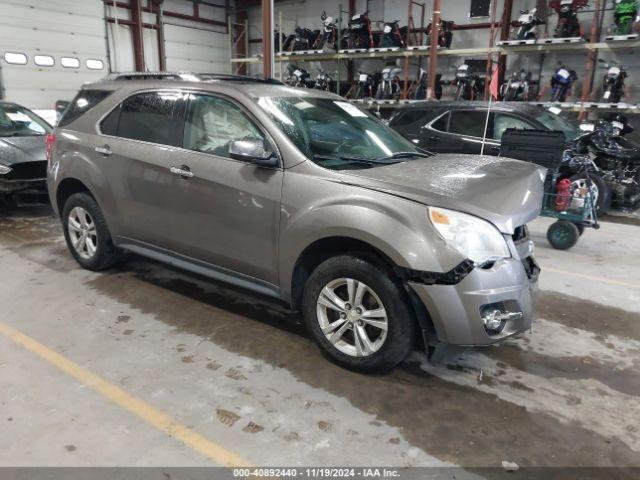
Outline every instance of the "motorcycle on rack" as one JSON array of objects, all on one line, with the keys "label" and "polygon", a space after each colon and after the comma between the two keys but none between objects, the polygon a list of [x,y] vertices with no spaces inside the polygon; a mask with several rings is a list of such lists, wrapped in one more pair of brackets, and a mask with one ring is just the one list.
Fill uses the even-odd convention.
[{"label": "motorcycle on rack", "polygon": [[293,87],[307,88],[307,81],[310,76],[309,72],[290,63],[287,67],[287,72],[288,76],[285,83]]},{"label": "motorcycle on rack", "polygon": [[374,93],[374,84],[375,82],[373,76],[365,72],[359,72],[357,82],[354,93],[352,98],[357,99],[372,98]]},{"label": "motorcycle on rack", "polygon": [[627,72],[622,65],[612,61],[608,63],[601,59],[598,60],[604,64],[604,68],[606,68],[608,72],[604,75],[603,84],[603,101],[606,103],[619,103],[621,99],[625,94],[625,80],[627,76]]},{"label": "motorcycle on rack", "polygon": [[551,79],[552,94],[550,101],[555,102],[565,102],[568,95],[571,90],[571,88],[578,77],[576,72],[560,64],[559,67],[553,75]]},{"label": "motorcycle on rack", "polygon": [[588,0],[551,0],[548,5],[558,13],[558,23],[555,30],[554,35],[555,38],[565,38],[582,37],[582,28],[577,15],[580,9],[582,9],[588,6]]},{"label": "motorcycle on rack", "polygon": [[615,35],[627,35],[632,33],[633,29],[633,25],[638,16],[639,9],[638,0],[615,0],[614,13],[614,27],[613,31]]},{"label": "motorcycle on rack", "polygon": [[[437,45],[441,48],[451,48],[452,41],[453,35],[453,28],[455,25],[455,21],[448,21],[440,19],[438,34]],[[429,23],[426,30],[427,45],[430,45],[430,42],[432,27],[431,23]]]},{"label": "motorcycle on rack", "polygon": [[523,69],[519,72],[513,72],[509,78],[500,88],[500,95],[504,101],[528,101],[530,88],[531,72],[527,72]]},{"label": "motorcycle on rack", "polygon": [[382,71],[382,78],[378,85],[375,96],[376,99],[399,99],[402,90],[400,78],[402,74],[402,69],[394,64],[385,67]]},{"label": "motorcycle on rack", "polygon": [[392,22],[388,22],[384,23],[383,29],[378,42],[378,47],[395,47],[404,48],[405,46],[404,36],[403,35],[402,30],[399,26],[399,19]]},{"label": "motorcycle on rack", "polygon": [[538,39],[538,27],[546,23],[541,18],[537,16],[537,9],[534,8],[530,10],[521,10],[520,15],[517,21],[518,28],[515,30],[514,39],[519,40]]},{"label": "motorcycle on rack", "polygon": [[[428,88],[429,83],[428,80],[428,72],[420,66],[418,76],[409,89],[408,96],[409,98],[417,100],[423,100],[427,98]],[[435,93],[435,98],[439,101],[442,97],[443,89],[442,74],[436,74]]]},{"label": "motorcycle on rack", "polygon": [[313,49],[318,50],[322,50],[326,48],[334,50],[337,50],[337,35],[338,33],[336,24],[333,17],[327,16],[324,10],[321,18],[323,25],[322,32],[318,36],[314,45],[313,44]]},{"label": "motorcycle on rack", "polygon": [[374,47],[373,35],[372,33],[371,22],[368,15],[368,10],[362,14],[356,14],[352,16],[348,23],[348,26],[345,30],[341,40],[342,48],[351,49],[366,49]]},{"label": "motorcycle on rack", "polygon": [[311,50],[316,42],[317,39],[320,34],[320,30],[314,30],[304,27],[296,26],[294,32],[285,42],[284,51],[298,51]]},{"label": "motorcycle on rack", "polygon": [[455,100],[457,101],[462,99],[467,100],[475,100],[481,96],[481,79],[477,74],[470,72],[468,64],[463,64],[457,67],[455,82],[456,86]]},{"label": "motorcycle on rack", "polygon": [[335,89],[334,82],[335,84],[333,77],[327,72],[321,68],[318,68],[318,74],[313,88],[329,92]]},{"label": "motorcycle on rack", "polygon": [[277,30],[274,30],[274,51],[278,53],[281,49],[281,46],[284,50],[284,46],[287,39],[286,35],[282,32]]}]

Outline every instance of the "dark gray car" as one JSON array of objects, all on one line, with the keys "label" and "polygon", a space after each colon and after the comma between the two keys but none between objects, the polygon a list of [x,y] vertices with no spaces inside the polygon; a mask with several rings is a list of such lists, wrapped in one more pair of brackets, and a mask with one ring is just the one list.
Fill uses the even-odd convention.
[{"label": "dark gray car", "polygon": [[45,142],[46,136],[51,130],[51,126],[44,120],[29,110],[17,104],[6,102],[0,102],[0,200],[13,200],[16,195],[46,195],[46,173]]},{"label": "dark gray car", "polygon": [[94,271],[114,265],[120,250],[127,250],[285,301],[291,308],[302,310],[309,332],[330,358],[344,366],[365,371],[385,370],[397,364],[417,345],[431,353],[441,344],[488,345],[530,328],[538,271],[525,225],[539,214],[545,170],[524,162],[489,157],[425,154],[367,113],[337,95],[241,77],[193,76],[150,78],[127,76],[85,86],[70,106],[53,135],[48,182],[52,204],[61,217],[69,249],[80,265]]}]

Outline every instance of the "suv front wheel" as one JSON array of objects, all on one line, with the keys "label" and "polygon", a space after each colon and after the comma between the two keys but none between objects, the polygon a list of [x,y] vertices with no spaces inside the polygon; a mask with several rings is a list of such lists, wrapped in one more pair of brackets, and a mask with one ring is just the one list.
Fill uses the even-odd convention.
[{"label": "suv front wheel", "polygon": [[303,315],[309,332],[325,353],[335,362],[347,368],[364,372],[384,371],[392,368],[406,358],[413,345],[415,326],[413,314],[405,293],[394,277],[374,264],[357,257],[345,255],[331,258],[318,266],[308,279],[303,296]]},{"label": "suv front wheel", "polygon": [[64,204],[62,217],[65,239],[69,250],[74,258],[83,268],[94,271],[104,270],[112,266],[116,261],[118,256],[102,213],[94,198],[86,193],[75,193]]}]

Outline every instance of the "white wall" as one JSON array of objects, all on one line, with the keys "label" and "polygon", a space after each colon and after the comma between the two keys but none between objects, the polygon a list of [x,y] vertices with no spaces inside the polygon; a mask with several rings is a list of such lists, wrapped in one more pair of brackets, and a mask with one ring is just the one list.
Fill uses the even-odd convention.
[{"label": "white wall", "polygon": [[[289,34],[297,24],[319,29],[321,25],[320,16],[324,8],[329,15],[338,16],[338,6],[341,2],[344,10],[348,5],[348,0],[326,0],[320,4],[306,0],[301,2],[291,1],[276,2],[275,7],[275,20],[277,24],[280,11],[283,17],[283,30]],[[586,52],[564,52],[545,54],[542,70],[542,84],[547,85],[560,60],[575,69],[579,76],[583,77],[587,55]],[[368,5],[371,20],[400,20],[401,25],[407,25],[408,0],[369,0]],[[628,90],[628,97],[637,101],[638,92],[634,87],[635,79],[640,77],[640,56],[637,51],[627,49],[601,53],[600,58],[611,59],[622,62],[629,71]],[[447,20],[454,20],[457,24],[488,23],[490,18],[469,19],[470,0],[442,0],[442,17]],[[454,31],[453,48],[466,48],[485,47],[489,45],[490,29],[474,29]],[[535,53],[508,56],[508,70],[524,68],[531,71],[537,80],[542,55]],[[452,79],[455,66],[466,60],[458,57],[440,56],[438,60],[438,72],[443,74],[445,79]],[[261,23],[261,8],[256,8],[249,11],[250,38],[262,38]],[[387,60],[360,60],[355,62],[354,70],[374,71],[381,69]],[[332,71],[340,67],[335,62],[308,62],[300,64],[315,76],[317,66],[321,65],[326,69]],[[536,0],[514,0],[513,21],[521,9],[535,7]],[[588,37],[593,12],[580,13],[580,20]],[[425,0],[426,8],[426,24],[428,24],[433,9],[433,0]],[[604,31],[613,23],[613,12],[607,11],[605,15]],[[594,84],[597,94],[601,91],[600,80],[604,70],[598,70]],[[262,43],[252,43],[249,50],[252,55],[261,53]],[[552,36],[557,20],[555,13],[549,19],[549,36]],[[356,13],[364,11],[368,2],[364,0],[356,0]],[[497,0],[497,20],[501,19],[504,0]],[[576,83],[574,100],[578,100],[582,87],[581,80]],[[250,67],[251,74],[261,73],[261,65],[255,64]],[[413,72],[417,72],[417,61],[413,60]],[[481,55],[473,58],[486,60],[486,55]],[[424,58],[422,63],[426,66],[428,59]],[[607,0],[608,7],[612,5],[612,0]],[[342,64],[341,72],[347,72]],[[346,23],[347,14],[342,16]],[[282,67],[286,72],[286,62]],[[399,66],[403,60],[398,59]],[[276,71],[280,67],[276,63]]]},{"label": "white wall", "polygon": [[[38,110],[52,109],[56,100],[71,100],[83,83],[98,80],[112,71],[133,71],[135,67],[131,27],[123,25],[104,24],[105,8],[100,0],[0,0],[0,73],[1,97]],[[199,72],[230,72],[228,40],[225,27],[169,17],[165,17],[165,50],[168,70],[185,70]],[[146,70],[159,70],[159,61],[157,31],[150,29],[143,29]],[[192,0],[165,0],[163,9],[188,15],[194,14]],[[200,5],[201,17],[227,23],[223,9]],[[12,65],[3,60],[5,52],[17,52],[27,54],[27,65]],[[41,54],[52,55],[56,64],[51,67],[39,67],[34,64],[34,56]],[[78,58],[82,65],[77,69],[62,68],[59,61],[63,55]],[[130,19],[130,9],[106,7],[106,14],[111,17],[117,14],[119,19]],[[101,59],[105,65],[103,70],[93,71],[86,68],[86,59]],[[155,14],[144,13],[143,22],[152,24],[156,22]]]}]

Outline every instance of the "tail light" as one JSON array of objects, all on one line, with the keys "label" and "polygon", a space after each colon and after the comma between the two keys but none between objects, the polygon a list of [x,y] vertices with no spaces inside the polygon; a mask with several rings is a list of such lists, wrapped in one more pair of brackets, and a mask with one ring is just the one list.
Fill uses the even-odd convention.
[{"label": "tail light", "polygon": [[56,142],[56,137],[54,133],[51,133],[47,135],[46,140],[46,147],[45,156],[49,166],[50,166],[51,159],[53,148]]}]

